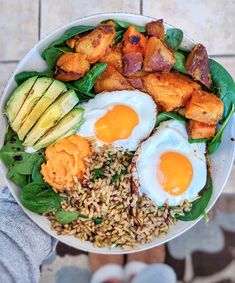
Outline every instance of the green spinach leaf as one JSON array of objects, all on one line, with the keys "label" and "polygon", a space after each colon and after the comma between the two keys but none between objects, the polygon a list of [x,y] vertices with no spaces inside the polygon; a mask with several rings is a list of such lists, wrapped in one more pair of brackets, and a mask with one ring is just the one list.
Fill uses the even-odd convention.
[{"label": "green spinach leaf", "polygon": [[183,31],[177,28],[169,28],[171,29],[167,29],[165,36],[165,41],[169,47],[170,47],[175,50],[177,50],[179,47],[183,39]]},{"label": "green spinach leaf", "polygon": [[95,26],[86,26],[80,25],[82,26],[75,26],[70,28],[59,38],[55,40],[51,43],[50,43],[49,47],[59,46],[60,45],[64,43],[65,41],[74,36],[91,30],[95,29]]},{"label": "green spinach leaf", "polygon": [[91,69],[86,73],[84,77],[80,79],[73,82],[73,86],[79,91],[84,94],[87,94],[87,96],[93,87],[95,82],[95,81],[105,70],[107,66],[107,64],[105,63],[98,63]]},{"label": "green spinach leaf", "polygon": [[212,80],[212,84],[213,90],[216,95],[221,98],[224,104],[224,112],[222,122],[226,119],[233,104],[235,105],[235,84],[233,79],[231,76],[219,63],[212,59],[209,60],[210,64],[210,71]]},{"label": "green spinach leaf", "polygon": [[193,143],[201,143],[206,142],[210,139],[205,138],[193,139],[189,138],[188,141],[188,142],[192,144]]},{"label": "green spinach leaf", "polygon": [[186,74],[187,74],[186,67],[185,68],[186,64],[185,62],[186,62],[184,54],[178,51],[174,52],[175,59],[175,63],[173,67],[173,69],[181,73]]},{"label": "green spinach leaf", "polygon": [[44,182],[43,177],[41,173],[41,166],[45,161],[46,160],[42,157],[40,157],[34,164],[32,170],[32,175],[31,173],[32,181],[35,182]]},{"label": "green spinach leaf", "polygon": [[39,72],[35,71],[24,71],[22,72],[21,72],[15,75],[15,80],[18,85],[22,84],[24,81],[34,76],[43,77],[52,77],[54,76],[54,72],[52,71]]},{"label": "green spinach leaf", "polygon": [[184,221],[192,221],[203,215],[206,208],[207,207],[211,197],[213,188],[212,184],[212,180],[210,176],[209,177],[208,175],[206,184],[201,193],[201,197],[198,199],[192,202],[192,209],[183,215],[176,214],[176,219]]},{"label": "green spinach leaf", "polygon": [[26,185],[27,185],[28,181],[28,177],[27,175],[23,175],[16,172],[15,171],[14,169],[10,168],[7,174],[7,178],[17,185],[22,188],[23,187]]},{"label": "green spinach leaf", "polygon": [[32,211],[38,213],[43,213],[53,211],[59,209],[61,205],[60,206],[61,201],[65,198],[62,197],[58,194],[53,191],[47,184],[39,182],[32,182],[23,187],[20,196],[21,203],[27,208]]},{"label": "green spinach leaf", "polygon": [[60,223],[63,225],[67,224],[77,219],[78,217],[79,219],[79,214],[77,212],[67,211],[61,208],[57,211],[56,211],[55,215],[55,219]]},{"label": "green spinach leaf", "polygon": [[183,117],[175,113],[171,112],[162,112],[157,115],[156,124],[156,126],[159,126],[160,123],[164,121],[166,121],[170,119],[178,120],[179,121],[186,122],[186,119]]},{"label": "green spinach leaf", "polygon": [[208,153],[211,154],[215,153],[221,143],[222,136],[224,131],[226,127],[233,115],[235,111],[235,107],[233,103],[231,109],[231,110],[218,131],[212,140],[209,141],[207,145]]},{"label": "green spinach leaf", "polygon": [[101,22],[103,23],[107,23],[109,21],[113,21],[115,24],[115,30],[118,31],[123,30],[124,28],[124,30],[131,26],[133,26],[137,29],[136,30],[142,33],[146,32],[146,27],[144,26],[135,25],[135,24],[128,22],[120,20],[113,19],[109,19]]},{"label": "green spinach leaf", "polygon": [[50,68],[50,69],[54,70],[56,66],[56,63],[60,56],[67,52],[72,52],[72,49],[68,47],[50,47],[46,49],[45,49],[42,54],[42,57],[47,63]]}]

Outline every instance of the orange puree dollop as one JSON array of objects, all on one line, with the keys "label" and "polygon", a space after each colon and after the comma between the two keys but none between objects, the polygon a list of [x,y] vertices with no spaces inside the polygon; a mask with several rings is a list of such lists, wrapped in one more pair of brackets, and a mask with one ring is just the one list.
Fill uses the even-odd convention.
[{"label": "orange puree dollop", "polygon": [[46,156],[46,163],[42,164],[41,168],[41,172],[46,182],[58,190],[62,191],[66,189],[70,189],[74,188],[75,184],[74,178],[76,178],[81,181],[83,178],[84,173],[86,169],[84,158],[91,155],[91,149],[90,144],[88,140],[78,135],[74,135],[67,138],[61,140],[55,144],[46,148],[45,154]]}]

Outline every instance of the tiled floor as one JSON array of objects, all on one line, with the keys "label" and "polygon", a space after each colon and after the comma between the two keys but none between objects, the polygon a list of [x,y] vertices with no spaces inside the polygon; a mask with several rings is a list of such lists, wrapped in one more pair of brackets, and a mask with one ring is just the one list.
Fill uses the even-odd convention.
[{"label": "tiled floor", "polygon": [[[169,23],[181,28],[192,38],[196,41],[204,43],[208,50],[209,54],[216,58],[231,74],[235,79],[235,37],[234,33],[235,17],[235,0],[128,0],[121,0],[117,1],[113,0],[40,0],[0,0],[0,40],[1,44],[0,61],[0,93],[15,65],[22,57],[36,42],[54,29],[77,18],[95,13],[108,12],[127,12],[141,14],[158,18],[162,18]],[[228,184],[225,191],[233,191],[234,180]],[[233,177],[235,174],[234,168]]]}]

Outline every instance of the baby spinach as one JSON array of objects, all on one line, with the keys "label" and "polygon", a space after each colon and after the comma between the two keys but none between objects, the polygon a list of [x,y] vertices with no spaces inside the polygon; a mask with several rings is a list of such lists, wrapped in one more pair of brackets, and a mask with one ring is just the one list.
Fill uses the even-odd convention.
[{"label": "baby spinach", "polygon": [[42,57],[47,63],[50,68],[50,69],[54,70],[56,66],[56,63],[60,56],[67,52],[72,52],[72,49],[68,47],[50,47],[46,49],[45,49],[42,54]]},{"label": "baby spinach", "polygon": [[165,36],[165,41],[169,47],[170,47],[175,50],[177,50],[179,47],[183,39],[183,31],[177,28],[169,28],[171,29],[167,29]]},{"label": "baby spinach", "polygon": [[208,175],[206,184],[205,186],[201,192],[201,197],[198,199],[192,202],[192,209],[183,215],[176,214],[176,219],[184,221],[192,221],[203,215],[206,208],[207,207],[211,197],[213,188],[212,184],[212,180],[210,176],[209,177]]},{"label": "baby spinach", "polygon": [[21,191],[20,198],[22,204],[28,209],[34,212],[39,213],[43,213],[53,211],[59,209],[61,205],[60,204],[64,197],[62,197],[51,189],[47,184],[39,182],[32,182],[23,187]]},{"label": "baby spinach", "polygon": [[77,212],[67,211],[61,208],[57,211],[56,211],[55,215],[55,219],[60,223],[63,225],[67,224],[77,219],[78,217],[79,219],[79,214]]},{"label": "baby spinach", "polygon": [[209,141],[207,145],[208,152],[209,154],[213,154],[218,148],[221,143],[222,136],[224,131],[226,127],[233,115],[235,111],[235,107],[233,103],[231,109],[231,110],[218,131],[212,140]]},{"label": "baby spinach", "polygon": [[49,47],[59,46],[60,45],[64,43],[65,41],[74,36],[91,30],[95,29],[95,26],[86,26],[80,25],[82,26],[75,26],[70,28],[59,38],[50,43]]},{"label": "baby spinach", "polygon": [[205,138],[201,138],[195,139],[190,138],[189,137],[188,142],[192,144],[193,143],[201,143],[206,142],[210,139]]},{"label": "baby spinach", "polygon": [[96,79],[104,72],[107,66],[107,64],[105,63],[98,63],[91,69],[86,73],[84,77],[80,79],[73,82],[73,86],[79,91],[84,94],[89,95],[89,93],[93,87]]},{"label": "baby spinach", "polygon": [[41,171],[41,166],[45,161],[43,157],[40,157],[34,164],[32,170],[32,172],[31,177],[33,182],[43,182],[43,177],[40,171]]},{"label": "baby spinach", "polygon": [[216,95],[221,98],[224,104],[224,112],[222,121],[224,121],[228,115],[233,103],[235,106],[235,84],[233,79],[231,76],[219,63],[212,59],[209,60],[210,66],[210,71],[212,80],[212,84],[213,90]]},{"label": "baby spinach", "polygon": [[124,29],[122,30],[116,31],[115,45],[116,44],[118,44],[122,39],[123,35],[125,31]]},{"label": "baby spinach", "polygon": [[18,85],[22,84],[24,81],[34,76],[43,77],[52,77],[54,76],[54,72],[52,71],[36,72],[38,71],[24,71],[22,72],[21,72],[15,75],[15,80]]},{"label": "baby spinach", "polygon": [[175,113],[171,112],[162,112],[157,115],[156,124],[156,126],[159,126],[160,123],[164,121],[166,121],[170,119],[178,120],[179,121],[186,122],[186,119],[183,117]]},{"label": "baby spinach", "polygon": [[182,53],[178,51],[176,51],[175,53],[174,51],[175,62],[173,68],[175,70],[181,73],[186,74],[187,74],[186,67],[185,68],[186,63],[184,62],[186,62],[185,55]]},{"label": "baby spinach", "polygon": [[110,19],[106,20],[101,22],[103,23],[107,23],[109,21],[113,21],[115,24],[115,30],[118,31],[122,30],[123,29],[125,30],[129,28],[127,27],[133,26],[137,29],[136,30],[142,33],[146,32],[146,27],[144,26],[135,25],[135,24],[120,20]]},{"label": "baby spinach", "polygon": [[18,174],[18,173],[13,170],[15,169],[10,168],[7,174],[7,178],[17,185],[17,186],[21,187],[25,187],[23,186],[27,185],[28,181],[28,176],[26,175]]}]

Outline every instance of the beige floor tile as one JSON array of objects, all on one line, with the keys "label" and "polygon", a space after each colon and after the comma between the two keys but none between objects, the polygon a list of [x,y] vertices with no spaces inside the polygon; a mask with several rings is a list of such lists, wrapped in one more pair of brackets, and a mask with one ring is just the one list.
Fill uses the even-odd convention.
[{"label": "beige floor tile", "polygon": [[235,80],[235,57],[217,57],[212,59],[216,60],[218,62],[230,73],[234,80]]},{"label": "beige floor tile", "polygon": [[41,36],[44,36],[54,29],[60,26],[77,18],[96,13],[107,12],[125,12],[138,13],[139,15],[140,1],[138,0],[133,0],[129,1],[123,0],[116,1],[108,0],[78,0],[66,0],[68,1],[60,0],[42,0],[41,7]]},{"label": "beige floor tile", "polygon": [[207,48],[210,54],[235,54],[235,38],[234,34],[235,18],[235,0],[143,0],[143,14],[146,15],[158,18],[162,18],[167,22],[182,29],[192,38],[199,42],[203,43]]},{"label": "beige floor tile", "polygon": [[0,79],[1,77],[0,82],[0,94],[2,94],[3,89],[6,83],[14,69],[16,65],[16,63],[8,63],[6,64],[0,63]]},{"label": "beige floor tile", "polygon": [[0,3],[1,7],[0,16],[0,39],[1,45],[0,60],[17,60],[21,58],[35,43],[38,39],[38,6],[39,1],[35,0],[1,0]]}]

